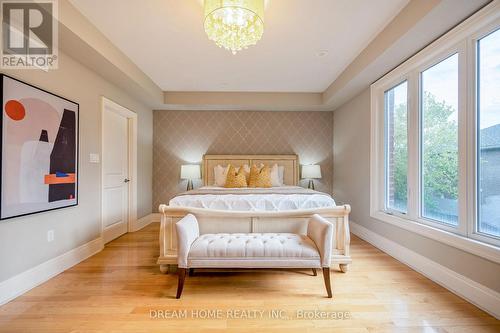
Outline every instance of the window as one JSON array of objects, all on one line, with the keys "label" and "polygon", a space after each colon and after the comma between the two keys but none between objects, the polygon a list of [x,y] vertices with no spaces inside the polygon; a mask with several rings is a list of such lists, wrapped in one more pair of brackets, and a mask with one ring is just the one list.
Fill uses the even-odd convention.
[{"label": "window", "polygon": [[422,217],[457,226],[458,222],[458,54],[455,54],[442,61],[421,73],[421,177],[422,199]]},{"label": "window", "polygon": [[386,209],[406,213],[407,209],[407,170],[408,156],[407,133],[407,83],[406,81],[385,92],[385,104],[386,126],[385,139],[386,143],[385,147],[386,173],[385,179],[386,187]]},{"label": "window", "polygon": [[478,155],[477,167],[478,217],[478,232],[500,237],[500,94],[500,31],[498,30],[477,41],[478,65],[478,87],[477,91],[478,99],[477,129]]},{"label": "window", "polygon": [[370,211],[371,217],[397,226],[500,263],[500,13],[498,4],[492,3],[394,69],[371,85]]}]

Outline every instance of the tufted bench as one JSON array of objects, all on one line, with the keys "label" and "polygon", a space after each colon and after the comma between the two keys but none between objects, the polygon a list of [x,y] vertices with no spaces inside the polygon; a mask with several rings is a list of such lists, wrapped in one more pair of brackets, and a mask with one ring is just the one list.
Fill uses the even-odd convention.
[{"label": "tufted bench", "polygon": [[291,233],[235,233],[231,234],[225,233],[199,235],[198,221],[194,215],[189,214],[176,223],[178,242],[178,280],[177,299],[181,296],[186,276],[189,269],[200,268],[305,268],[312,269],[315,276],[317,268],[323,268],[323,274],[328,297],[332,297],[330,281],[330,264],[333,232],[333,225],[327,220],[316,214],[308,221],[307,235],[302,235]]}]

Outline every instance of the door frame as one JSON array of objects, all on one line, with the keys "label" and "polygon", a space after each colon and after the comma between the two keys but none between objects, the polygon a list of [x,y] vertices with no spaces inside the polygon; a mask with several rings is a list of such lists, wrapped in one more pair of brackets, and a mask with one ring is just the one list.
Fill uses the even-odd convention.
[{"label": "door frame", "polygon": [[103,209],[104,205],[104,197],[103,193],[104,189],[104,172],[103,165],[104,145],[104,131],[103,120],[104,112],[114,112],[126,118],[128,122],[128,169],[130,182],[128,182],[128,219],[127,232],[133,232],[137,219],[137,129],[138,121],[137,114],[134,112],[103,96],[101,96],[101,177],[100,181],[101,195],[101,236],[103,236],[104,230],[104,213]]}]

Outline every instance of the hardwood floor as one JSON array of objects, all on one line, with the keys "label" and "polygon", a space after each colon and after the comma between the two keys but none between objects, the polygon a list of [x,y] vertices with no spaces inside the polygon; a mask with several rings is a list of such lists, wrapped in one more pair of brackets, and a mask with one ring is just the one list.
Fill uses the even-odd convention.
[{"label": "hardwood floor", "polygon": [[[489,315],[358,238],[352,237],[352,255],[354,263],[346,274],[332,269],[333,299],[326,298],[321,271],[317,276],[313,276],[311,270],[297,271],[269,270],[250,271],[246,270],[209,272],[199,270],[187,278],[181,300],[175,300],[177,281],[175,274],[163,275],[155,263],[158,252],[158,224],[153,224],[138,232],[125,235],[107,245],[103,251],[0,308],[0,332],[170,332],[217,332],[227,330],[233,332],[464,332],[500,332],[500,322]],[[164,318],[175,315],[186,318]],[[207,319],[193,318],[213,315]],[[315,319],[315,315],[329,317]],[[301,315],[312,319],[300,319]],[[348,319],[332,319],[341,316]]]}]

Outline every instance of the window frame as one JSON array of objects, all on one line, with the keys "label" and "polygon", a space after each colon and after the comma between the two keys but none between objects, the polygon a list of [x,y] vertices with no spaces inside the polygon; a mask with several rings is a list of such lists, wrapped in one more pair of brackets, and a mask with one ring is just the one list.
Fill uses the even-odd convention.
[{"label": "window frame", "polygon": [[[464,152],[460,139],[461,129],[461,116],[464,111],[464,106],[460,97],[466,92],[461,83],[462,72],[461,64],[464,60],[464,50],[463,43],[459,43],[449,48],[437,53],[433,57],[416,68],[418,75],[418,105],[415,111],[418,115],[418,121],[416,125],[417,130],[414,134],[418,139],[417,167],[418,169],[418,183],[414,185],[418,190],[418,198],[416,198],[417,212],[417,222],[462,235],[466,236],[466,227],[460,213],[461,201],[463,185],[463,178],[461,172],[461,165],[465,159]],[[423,115],[422,102],[423,98],[422,75],[425,71],[437,65],[455,55],[458,55],[458,102],[458,128],[457,132],[458,148],[458,159],[459,177],[458,190],[459,194],[458,199],[458,219],[456,228],[450,224],[423,216],[423,175],[422,171],[423,167],[423,160],[422,156],[423,148],[422,142],[423,124]]]},{"label": "window frame", "polygon": [[479,158],[478,139],[479,131],[478,133],[479,97],[479,58],[478,60],[479,41],[490,34],[500,30],[500,17],[486,25],[470,36],[468,46],[469,55],[471,62],[469,77],[472,88],[469,94],[470,103],[469,108],[472,112],[469,116],[471,125],[470,134],[471,138],[470,143],[471,146],[469,150],[471,154],[470,163],[469,167],[471,171],[469,176],[471,180],[471,188],[473,188],[470,194],[470,201],[474,209],[470,212],[469,220],[475,222],[468,225],[468,233],[470,237],[479,241],[492,243],[500,246],[500,237],[483,233],[478,230],[479,216],[479,209],[478,205],[479,195],[479,186],[478,179],[479,173],[478,162]]},{"label": "window frame", "polygon": [[[387,134],[386,127],[385,127],[387,119],[387,113],[385,107],[385,95],[388,91],[400,86],[405,83],[407,84],[407,102],[406,106],[407,110],[407,135],[408,137],[409,125],[408,121],[409,115],[409,96],[408,92],[409,82],[407,79],[404,79],[398,83],[390,88],[386,89],[384,92],[384,144],[384,200],[383,198],[384,204],[384,210],[386,213],[398,216],[408,216],[408,188],[407,191],[407,211],[403,212],[393,208],[389,208],[387,204],[387,197],[388,193],[387,188],[387,163],[389,162],[387,156],[387,144],[386,146]],[[407,170],[407,184],[408,182],[408,168]],[[408,166],[409,168],[409,161],[407,161]]]},{"label": "window frame", "polygon": [[[500,28],[500,6],[497,2],[488,5],[394,69],[371,85],[371,144],[370,167],[370,213],[371,217],[397,226],[488,259],[500,264],[500,237],[490,236],[478,232],[477,181],[477,105],[477,70],[478,66],[477,51],[478,40]],[[458,225],[457,227],[422,217],[422,206],[421,159],[420,152],[421,140],[421,73],[451,56],[458,53],[458,164],[459,168]],[[385,196],[385,92],[407,80],[408,172],[408,193],[407,214],[385,208]]]}]

